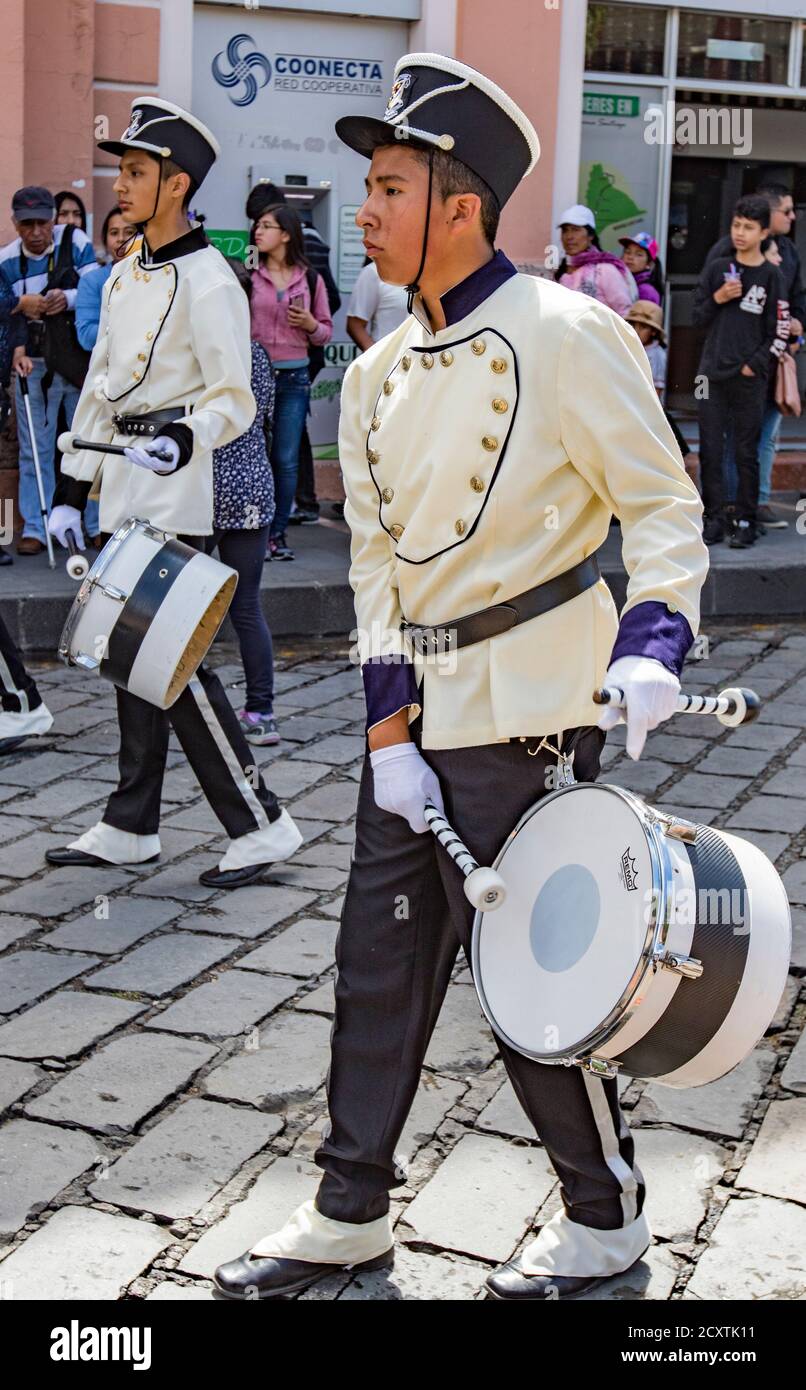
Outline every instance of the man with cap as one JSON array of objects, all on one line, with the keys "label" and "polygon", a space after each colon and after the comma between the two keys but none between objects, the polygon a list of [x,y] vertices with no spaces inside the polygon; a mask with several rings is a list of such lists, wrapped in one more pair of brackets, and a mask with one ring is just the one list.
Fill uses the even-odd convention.
[{"label": "man with cap", "polygon": [[624,317],[629,307],[638,297],[638,287],[631,272],[622,260],[601,248],[596,231],[594,213],[584,205],[573,205],[562,214],[559,224],[562,244],[565,255],[554,277],[567,288],[586,294],[607,305]]},{"label": "man with cap", "polygon": [[[56,214],[53,196],[45,187],[30,186],[17,190],[12,199],[12,217],[19,237],[0,249],[0,273],[16,300],[12,313],[17,425],[20,453],[19,505],[24,527],[15,549],[22,555],[37,554],[45,548],[45,535],[33,456],[34,443],[37,448],[46,506],[50,505],[55,483],[54,460],[59,405],[63,404],[69,426],[79,398],[79,389],[58,372],[49,371],[44,356],[44,331],[47,318],[74,309],[77,288],[48,289],[48,281],[58,267],[65,226],[53,224]],[[71,228],[70,258],[77,275],[81,277],[97,265],[91,241],[80,228]],[[23,375],[27,380],[35,440],[31,442],[19,379]]]},{"label": "man with cap", "polygon": [[[525,114],[489,79],[458,61],[435,54],[409,54],[399,62],[384,119],[348,116],[336,124],[340,138],[370,159],[366,200],[355,218],[382,278],[407,287],[411,312],[403,324],[356,360],[344,377],[339,448],[351,535],[351,572],[367,706],[367,750],[359,792],[355,847],[336,951],[338,974],[328,1082],[329,1121],[314,1160],[324,1172],[315,1196],[238,1258],[216,1270],[216,1286],[231,1298],[272,1297],[300,1289],[335,1269],[378,1269],[393,1263],[389,1192],[406,1181],[406,1161],[396,1151],[460,946],[469,957],[473,915],[458,868],[425,824],[425,800],[441,806],[479,864],[490,864],[520,817],[554,784],[560,761],[572,759],[578,780],[595,780],[605,734],[620,712],[601,713],[591,693],[605,681],[626,691],[627,752],[639,757],[647,731],[674,712],[683,660],[699,624],[698,598],[708,558],[700,536],[701,505],[669,435],[637,334],[612,310],[549,281],[520,274],[494,243],[499,211],[538,158],[538,138]],[[498,1041],[508,1075],[560,1178],[563,1207],[519,1258],[488,1276],[490,1296],[514,1300],[573,1296],[630,1267],[650,1245],[642,1182],[614,1078],[580,1067],[544,1066]],[[594,559],[614,510],[621,517],[629,587],[621,622]]]},{"label": "man with cap", "polygon": [[[98,337],[71,432],[60,436],[64,471],[48,526],[64,544],[70,531],[80,546],[80,513],[100,474],[100,524],[106,536],[134,516],[199,547],[213,528],[213,451],[247,431],[256,410],[250,384],[250,330],[247,301],[230,267],[198,227],[189,228],[187,206],[220,151],[213,134],[195,117],[169,101],[150,96],[133,100],[130,124],[119,141],[101,141],[99,147],[122,157],[114,191],[125,217],[142,233],[142,248],[116,265],[104,288]],[[160,797],[171,725],[212,807],[231,839],[219,866],[201,874],[202,883],[231,888],[257,880],[269,863],[288,858],[301,843],[299,830],[260,777],[219,679],[202,667],[167,713],[117,686],[120,732],[120,779],[100,821],[67,847],[47,851],[48,861],[61,865],[141,864],[158,858]],[[73,450],[73,437],[125,446],[125,456]]]}]

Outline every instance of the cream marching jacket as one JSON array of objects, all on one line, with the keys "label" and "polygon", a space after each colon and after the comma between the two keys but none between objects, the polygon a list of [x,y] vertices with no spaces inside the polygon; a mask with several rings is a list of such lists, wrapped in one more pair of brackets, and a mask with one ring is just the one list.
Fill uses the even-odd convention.
[{"label": "cream marching jacket", "polygon": [[[645,351],[634,329],[605,305],[546,280],[520,275],[501,253],[441,300],[473,308],[435,333],[418,298],[413,316],[357,359],[347,371],[342,392],[339,449],[351,536],[350,584],[354,590],[358,640],[372,722],[409,703],[409,721],[423,711],[423,748],[447,748],[484,744],[513,736],[546,734],[597,721],[601,711],[591,698],[614,657],[631,653],[657,656],[677,672],[699,626],[699,595],[707,570],[707,552],[701,537],[702,503],[687,474],[654,388]],[[620,518],[629,584],[621,622],[604,579],[560,607],[484,641],[425,659],[400,632],[400,620],[427,625],[448,622],[543,583],[597,551],[608,535],[611,512]],[[394,653],[413,662],[412,696],[394,697]],[[392,699],[369,699],[386,680]],[[479,285],[494,287],[478,303]]]},{"label": "cream marching jacket", "polygon": [[[251,354],[249,309],[246,295],[218,250],[207,244],[202,229],[196,229],[152,253],[145,248],[115,266],[104,287],[98,337],[70,431],[60,437],[59,446],[64,450],[75,436],[98,442],[131,445],[145,440],[118,432],[113,417],[179,408],[178,425],[187,426],[192,435],[192,453],[186,446],[176,472],[161,476],[131,463],[124,456],[83,451],[65,452],[61,471],[85,487],[60,489],[55,500],[78,505],[100,488],[100,527],[109,533],[132,515],[167,530],[192,535],[210,534],[213,523],[213,477],[212,450],[242,435],[254,420],[255,404],[250,382]],[[180,439],[185,432],[170,426],[156,431]]]}]

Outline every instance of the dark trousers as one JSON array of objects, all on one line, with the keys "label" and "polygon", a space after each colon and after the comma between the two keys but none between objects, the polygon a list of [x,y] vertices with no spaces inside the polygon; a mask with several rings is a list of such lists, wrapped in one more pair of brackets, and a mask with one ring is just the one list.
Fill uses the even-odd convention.
[{"label": "dark trousers", "polygon": [[758,447],[766,398],[767,383],[764,377],[747,377],[740,374],[723,381],[710,381],[708,398],[698,401],[701,488],[706,519],[721,519],[725,505],[723,463],[726,433],[731,424],[733,429],[738,480],[736,499],[736,520],[756,521],[759,485]]},{"label": "dark trousers", "polygon": [[297,487],[295,501],[298,509],[312,512],[319,513],[319,504],[316,494],[314,461],[307,423],[304,428],[300,442],[298,464]]},{"label": "dark trousers", "polygon": [[238,584],[228,612],[238,638],[246,679],[245,710],[268,715],[273,709],[273,647],[271,633],[260,601],[260,589],[269,531],[269,524],[261,528],[252,530],[215,528],[213,535],[206,539],[205,549],[209,553],[217,547],[221,561],[238,572]]},{"label": "dark trousers", "polygon": [[[238,838],[280,817],[281,808],[274,793],[265,786],[219,678],[202,665],[175,703],[165,711],[124,690],[116,688],[120,732],[119,783],[109,798],[102,820],[113,827],[142,835],[158,833],[160,802],[170,731],[172,727],[207,799],[230,838]],[[205,538],[183,536],[178,539],[196,548],[204,548]]]},{"label": "dark trousers", "polygon": [[0,707],[3,711],[20,713],[35,709],[43,703],[34,679],[26,671],[18,648],[1,617],[0,618]]},{"label": "dark trousers", "polygon": [[[389,1210],[389,1190],[405,1182],[394,1153],[418,1087],[422,1065],[460,947],[469,963],[474,910],[464,895],[462,874],[431,833],[415,834],[402,817],[380,810],[374,803],[371,765],[367,755],[360,786],[354,854],[336,948],[338,970],[328,1089],[331,1129],[315,1153],[315,1163],[325,1171],[316,1196],[316,1208],[331,1218],[358,1224],[374,1220]],[[634,1159],[633,1138],[619,1108],[616,1078],[604,1080],[574,1067],[545,1065],[521,1055],[498,1039],[498,1049],[517,1096],[559,1176],[565,1210],[571,1219],[602,1230],[629,1225],[642,1211],[645,1184]],[[522,813],[546,793],[546,768],[557,763],[545,750],[531,757],[539,738],[451,750],[421,750],[440,778],[447,817],[479,863],[490,865]],[[596,728],[565,733],[563,750],[568,752],[576,735],[574,773],[578,781],[595,781],[605,735]],[[409,730],[418,745],[421,718]]]}]

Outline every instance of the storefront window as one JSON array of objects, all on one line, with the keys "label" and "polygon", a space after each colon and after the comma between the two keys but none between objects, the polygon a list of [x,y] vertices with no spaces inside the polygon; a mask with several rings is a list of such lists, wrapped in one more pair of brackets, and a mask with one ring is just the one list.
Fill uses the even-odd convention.
[{"label": "storefront window", "polygon": [[785,21],[739,15],[716,14],[681,9],[679,21],[678,77],[784,85],[787,80],[790,25]]},{"label": "storefront window", "polygon": [[586,70],[624,74],[661,74],[663,70],[666,15],[665,9],[619,4],[593,4],[588,4],[586,30]]}]

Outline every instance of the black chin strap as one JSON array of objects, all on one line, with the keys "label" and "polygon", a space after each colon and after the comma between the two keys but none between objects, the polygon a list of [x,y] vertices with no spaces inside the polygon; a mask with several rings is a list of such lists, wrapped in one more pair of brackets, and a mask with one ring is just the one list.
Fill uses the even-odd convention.
[{"label": "black chin strap", "polygon": [[136,230],[120,250],[117,258],[121,259],[129,253],[138,236],[142,237],[143,247],[147,247],[145,230],[148,224],[156,214],[161,190],[163,166],[163,155],[156,155],[158,162],[158,178],[155,202],[151,213],[147,219],[134,224]]},{"label": "black chin strap", "polygon": [[433,176],[433,161],[434,151],[432,147],[428,153],[429,158],[428,169],[428,188],[425,226],[420,263],[414,279],[406,288],[408,296],[407,301],[407,313],[411,314],[415,294],[421,293],[419,280],[424,268],[426,259],[432,200]]}]

